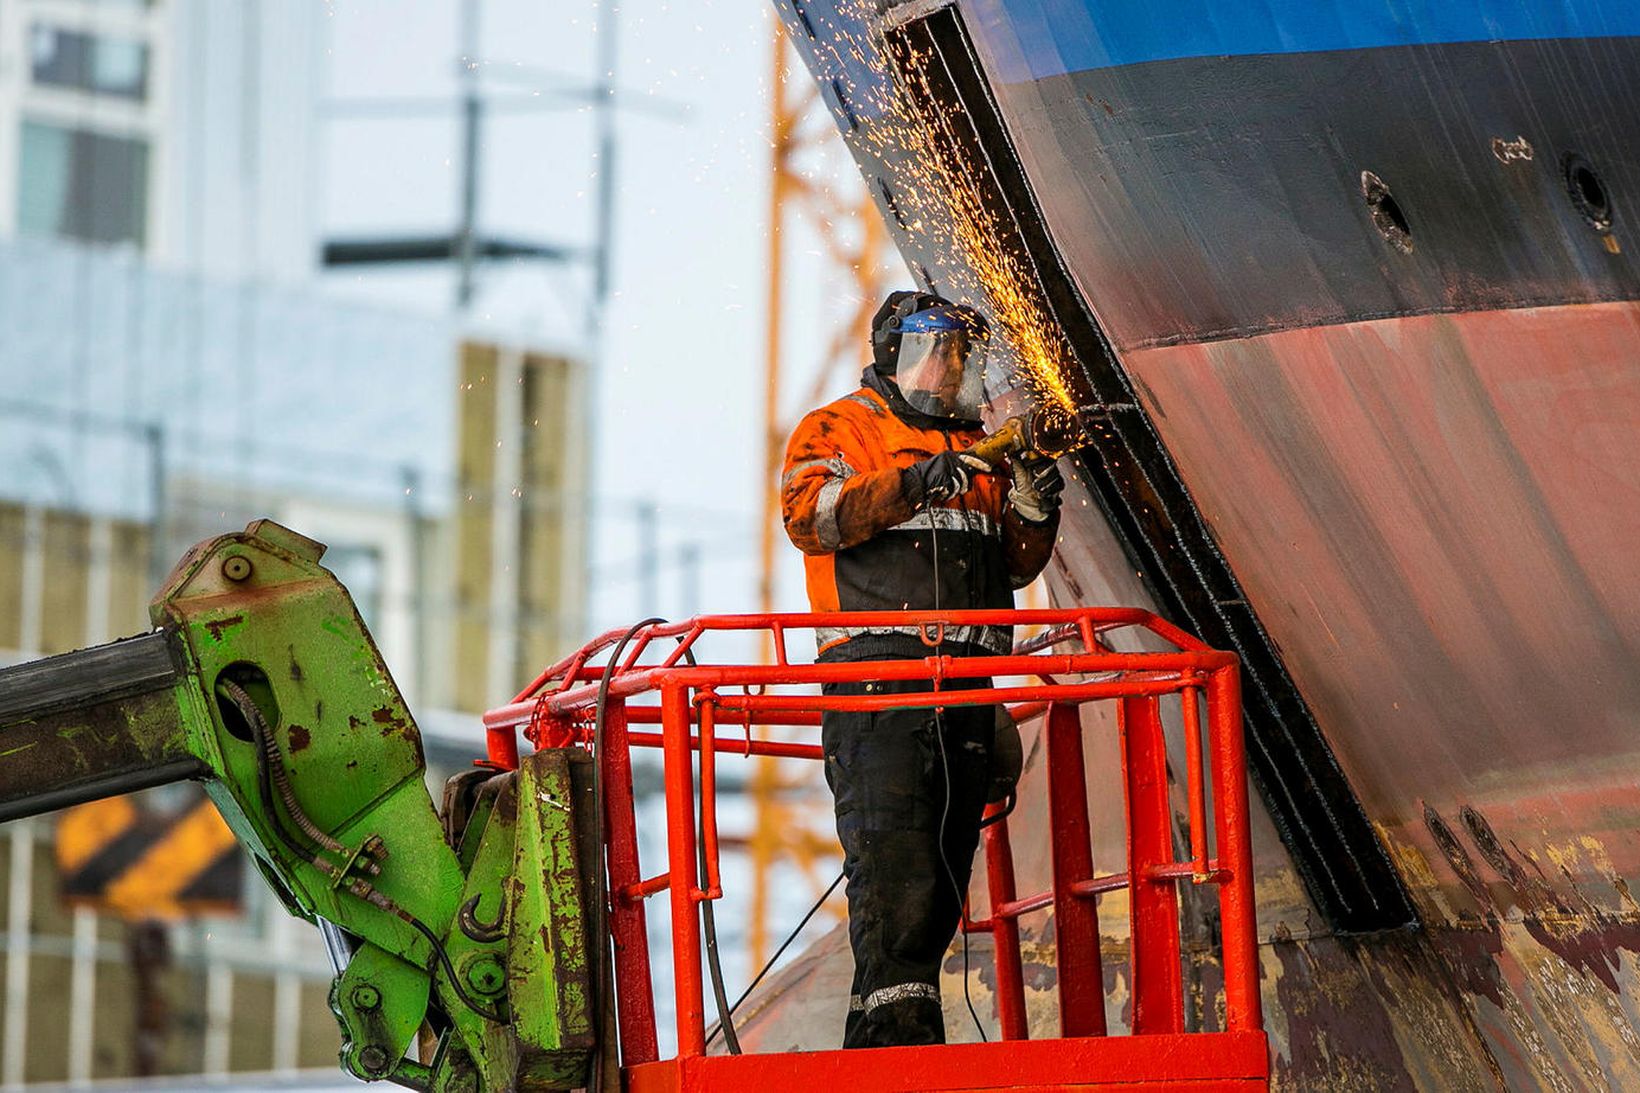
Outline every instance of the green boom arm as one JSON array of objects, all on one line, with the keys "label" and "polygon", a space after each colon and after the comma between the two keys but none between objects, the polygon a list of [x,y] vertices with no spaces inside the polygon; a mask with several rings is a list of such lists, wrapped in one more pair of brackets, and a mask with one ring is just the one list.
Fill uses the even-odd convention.
[{"label": "green boom arm", "polygon": [[[319,564],[324,546],[267,520],[197,545],[183,558],[150,608],[155,633],[0,671],[0,821],[186,778],[202,779],[218,810],[289,911],[323,928],[340,968],[329,999],[343,1032],[342,1066],[356,1075],[429,1090],[566,1089],[584,1085],[596,1031],[589,994],[582,876],[599,844],[585,826],[590,779],[584,754],[573,750],[537,751],[514,773],[475,770],[452,778],[442,822],[427,792],[421,736],[345,588]],[[426,1064],[406,1057],[424,1024],[437,1034],[437,1047]]]}]

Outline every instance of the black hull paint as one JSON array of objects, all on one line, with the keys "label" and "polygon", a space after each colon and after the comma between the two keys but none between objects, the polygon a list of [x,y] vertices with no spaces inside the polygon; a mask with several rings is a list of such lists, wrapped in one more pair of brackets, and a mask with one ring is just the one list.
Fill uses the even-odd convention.
[{"label": "black hull paint", "polygon": [[[1021,142],[1026,165],[1067,264],[1098,289],[1098,314],[1120,349],[1239,337],[1285,329],[1416,314],[1631,299],[1640,296],[1640,239],[1615,255],[1568,193],[1564,158],[1578,154],[1604,185],[1620,247],[1640,205],[1640,38],[1438,45],[1325,53],[1175,60],[1081,73],[996,89],[1005,111],[1033,138]],[[1411,253],[1404,253],[1382,238],[1362,193],[1362,172],[1382,177],[1410,227]]]}]

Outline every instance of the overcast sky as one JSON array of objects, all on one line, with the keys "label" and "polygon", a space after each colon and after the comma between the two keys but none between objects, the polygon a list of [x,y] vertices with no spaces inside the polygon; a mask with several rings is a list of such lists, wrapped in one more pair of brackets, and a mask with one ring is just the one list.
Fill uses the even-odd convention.
[{"label": "overcast sky", "polygon": [[[598,410],[593,492],[608,500],[595,527],[593,625],[602,627],[647,614],[754,609],[763,393],[771,9],[759,0],[628,0],[618,8],[620,112],[614,285],[596,388]],[[329,231],[445,229],[454,219],[459,194],[459,134],[454,114],[436,106],[457,93],[459,4],[452,0],[334,0],[329,10],[327,98],[340,101],[405,99],[431,107],[396,118],[359,118],[335,111],[327,125],[322,222]],[[478,68],[498,107],[486,128],[481,214],[486,231],[574,244],[591,242],[597,163],[591,113],[584,107],[530,110],[530,100],[595,78],[595,5],[485,0]],[[487,274],[474,318],[549,345],[576,345],[586,282],[563,272],[524,267]],[[810,387],[811,356],[833,287],[820,280],[813,241],[799,236],[789,246],[798,274],[789,306],[794,377],[787,390]],[[331,278],[341,290],[432,309],[447,306],[453,288],[444,272]],[[633,501],[658,501],[665,565],[660,604],[640,604]],[[705,561],[698,603],[688,604],[676,558],[684,542],[699,542]],[[786,546],[781,602],[789,609],[804,607],[795,552]],[[831,384],[839,393],[853,386],[857,373],[845,368]],[[842,178],[853,181],[853,168],[839,157]]]}]

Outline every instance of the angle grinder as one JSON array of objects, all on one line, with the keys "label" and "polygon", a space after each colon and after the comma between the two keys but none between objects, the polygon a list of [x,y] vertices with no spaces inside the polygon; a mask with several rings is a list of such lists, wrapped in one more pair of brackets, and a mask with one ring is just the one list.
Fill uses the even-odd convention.
[{"label": "angle grinder", "polygon": [[994,468],[1011,453],[1034,452],[1053,460],[1086,444],[1084,433],[1071,416],[1063,413],[1052,413],[1040,408],[1027,413],[1011,417],[995,430],[961,453],[965,456],[976,457]]}]

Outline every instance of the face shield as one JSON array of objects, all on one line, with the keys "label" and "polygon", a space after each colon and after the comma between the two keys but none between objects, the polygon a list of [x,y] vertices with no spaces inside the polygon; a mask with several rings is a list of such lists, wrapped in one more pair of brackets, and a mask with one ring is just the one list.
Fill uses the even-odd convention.
[{"label": "face shield", "polygon": [[901,324],[901,339],[895,378],[902,395],[912,408],[929,416],[965,420],[978,420],[984,400],[983,384],[989,339],[984,318],[968,307],[952,306],[932,308],[906,317]]}]

